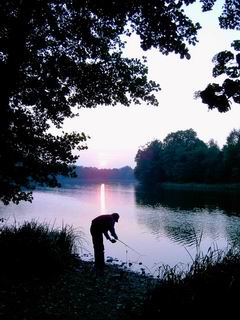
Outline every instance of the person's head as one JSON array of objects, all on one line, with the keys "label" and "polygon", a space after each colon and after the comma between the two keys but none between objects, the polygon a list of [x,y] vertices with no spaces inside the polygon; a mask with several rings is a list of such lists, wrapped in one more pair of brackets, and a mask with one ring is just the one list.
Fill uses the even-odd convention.
[{"label": "person's head", "polygon": [[120,217],[118,213],[112,213],[112,216],[115,222],[118,222],[119,218]]}]

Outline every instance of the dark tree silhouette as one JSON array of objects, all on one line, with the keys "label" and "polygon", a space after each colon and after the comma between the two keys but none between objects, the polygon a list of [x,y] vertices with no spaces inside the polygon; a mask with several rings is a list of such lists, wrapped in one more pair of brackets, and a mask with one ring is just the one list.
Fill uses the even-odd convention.
[{"label": "dark tree silhouette", "polygon": [[133,170],[131,167],[127,166],[121,168],[105,169],[101,169],[94,167],[88,167],[76,166],[76,173],[77,177],[75,179],[63,177],[59,176],[59,180],[63,186],[66,185],[73,185],[80,184],[86,181],[98,181],[102,183],[104,182],[113,181],[122,181],[124,182],[129,181],[133,181],[134,179],[134,175]]},{"label": "dark tree silhouette", "polygon": [[158,140],[154,140],[144,146],[140,149],[138,151],[135,158],[136,163],[136,167],[134,169],[134,174],[136,178],[140,181],[144,181],[145,184],[154,184],[165,180],[165,175],[163,169],[162,159],[163,157],[162,152],[163,154],[163,148],[162,143]]},{"label": "dark tree silhouette", "polygon": [[[226,75],[226,79],[220,84],[216,83],[212,83],[207,86],[205,90],[196,92],[196,97],[200,97],[203,103],[208,105],[209,109],[216,109],[220,112],[228,112],[231,108],[231,103],[234,102],[239,105],[240,103],[240,40],[236,40],[231,44],[234,50],[232,51],[224,51],[220,52],[213,57],[213,62],[215,65],[213,69],[213,76],[216,77]],[[233,29],[240,30],[240,2],[233,0],[226,0],[223,8],[223,12],[219,19],[219,23],[221,28],[226,29]],[[213,4],[207,9],[211,9],[215,1],[208,1]]]},{"label": "dark tree silhouette", "polygon": [[240,130],[233,129],[227,138],[227,142],[225,146],[224,144],[223,151],[225,175],[225,179],[228,181],[232,181],[236,182],[240,181]]},{"label": "dark tree silhouette", "polygon": [[203,160],[203,164],[205,168],[204,181],[206,182],[215,183],[219,182],[224,181],[224,176],[223,178],[224,173],[223,164],[223,154],[220,149],[216,142],[212,139],[208,142],[208,146],[207,157],[206,155],[204,162]]},{"label": "dark tree silhouette", "polygon": [[187,182],[193,181],[197,182],[202,179],[203,173],[203,167],[202,163],[206,157],[207,147],[204,142],[200,140],[197,136],[196,132],[192,128],[187,130],[181,130],[167,135],[163,142],[164,152],[164,170],[168,179],[168,181]]},{"label": "dark tree silhouette", "polygon": [[206,144],[198,138],[196,133],[192,128],[184,131],[178,131],[167,135],[163,142],[158,140],[154,140],[138,150],[135,158],[136,164],[134,171],[135,177],[144,185],[155,185],[164,182],[173,182],[184,183],[188,182],[201,183],[240,183],[240,130],[233,129],[227,138],[227,141],[221,151],[215,141],[211,140]]},{"label": "dark tree silhouette", "polygon": [[65,118],[74,116],[74,106],[90,108],[100,105],[114,105],[119,103],[128,107],[132,102],[137,104],[143,101],[148,104],[158,105],[154,93],[160,89],[159,85],[147,79],[147,68],[144,60],[124,58],[122,54],[125,42],[122,35],[129,35],[134,32],[140,36],[142,49],[147,50],[155,46],[162,54],[177,53],[182,58],[190,58],[187,45],[193,45],[197,43],[196,34],[200,27],[198,23],[194,24],[184,13],[182,7],[196,1],[123,0],[119,1],[99,0],[4,0],[0,2],[0,141],[1,148],[0,163],[0,199],[6,204],[12,201],[17,203],[21,200],[31,200],[31,190],[37,184],[52,186],[58,185],[56,175],[74,175],[73,163],[78,159],[71,153],[76,146],[82,150],[87,137],[83,134],[72,133],[55,136],[48,131],[51,126],[61,127]]},{"label": "dark tree silhouette", "polygon": [[[125,0],[119,1],[99,0],[3,0],[0,3],[0,142],[1,149],[0,162],[0,199],[6,203],[10,201],[31,200],[31,193],[26,192],[37,184],[53,186],[58,185],[56,175],[74,175],[73,165],[77,158],[72,152],[76,146],[80,149],[87,148],[84,144],[87,138],[84,134],[71,133],[55,136],[48,130],[53,126],[60,129],[65,118],[74,117],[74,106],[91,108],[100,105],[114,105],[118,103],[128,106],[132,103],[158,104],[153,92],[160,90],[160,86],[146,77],[148,72],[145,59],[130,59],[123,56],[125,41],[123,35],[127,36],[134,32],[139,35],[142,50],[157,48],[162,54],[175,53],[182,58],[190,58],[187,45],[195,45],[197,31],[200,27],[199,23],[194,24],[184,13],[183,7],[197,1],[195,0],[165,1],[161,0]],[[220,27],[239,28],[239,2],[227,0],[220,19]],[[240,85],[236,78],[224,85],[225,95],[238,102],[239,98],[237,91]],[[201,0],[203,11],[210,10],[215,1],[211,0]],[[234,49],[239,50],[239,44],[235,42]],[[236,59],[239,68],[239,54]],[[219,97],[219,91],[215,94]]]}]

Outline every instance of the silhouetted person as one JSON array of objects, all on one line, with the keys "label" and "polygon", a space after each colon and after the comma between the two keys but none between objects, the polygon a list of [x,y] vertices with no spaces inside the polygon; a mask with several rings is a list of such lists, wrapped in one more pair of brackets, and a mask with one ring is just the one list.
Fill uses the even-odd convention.
[{"label": "silhouetted person", "polygon": [[[118,238],[115,231],[114,226],[115,222],[118,222],[119,218],[119,214],[117,213],[112,213],[114,214],[102,215],[101,215],[92,220],[92,224],[91,225],[90,230],[92,237],[93,244],[94,250],[95,268],[97,276],[98,275],[103,275],[104,271],[105,262],[104,258],[104,254],[103,233],[107,240],[113,242],[111,243],[115,243]],[[110,233],[113,238],[112,239],[107,232],[111,232]]]}]

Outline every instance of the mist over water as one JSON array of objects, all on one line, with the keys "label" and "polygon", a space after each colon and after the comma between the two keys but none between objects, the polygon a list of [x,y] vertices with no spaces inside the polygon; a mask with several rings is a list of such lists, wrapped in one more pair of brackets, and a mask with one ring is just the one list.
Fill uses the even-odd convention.
[{"label": "mist over water", "polygon": [[128,247],[120,242],[113,244],[104,239],[106,260],[112,261],[120,265],[130,266],[134,271],[144,269],[148,272],[155,273],[159,265],[166,264],[172,266],[179,264],[189,264],[195,256],[197,247],[205,254],[209,248],[225,249],[235,243],[240,243],[240,208],[237,201],[238,195],[231,193],[198,192],[144,189],[132,183],[113,183],[109,184],[89,183],[70,188],[41,190],[34,192],[34,203],[22,203],[18,205],[0,206],[0,216],[6,219],[7,223],[20,223],[34,219],[57,227],[63,225],[71,225],[78,231],[82,232],[83,242],[83,248],[79,252],[82,257],[87,260],[92,260],[93,250],[89,230],[92,219],[101,214],[116,212],[120,213],[120,219],[115,228],[119,237]]}]

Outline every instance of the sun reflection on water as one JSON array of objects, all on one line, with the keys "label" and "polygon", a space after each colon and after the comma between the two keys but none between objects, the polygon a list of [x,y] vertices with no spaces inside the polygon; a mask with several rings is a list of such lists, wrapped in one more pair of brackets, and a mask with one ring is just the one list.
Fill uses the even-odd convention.
[{"label": "sun reflection on water", "polygon": [[101,213],[105,213],[106,209],[106,205],[105,190],[105,184],[101,184],[100,189],[100,209]]}]

